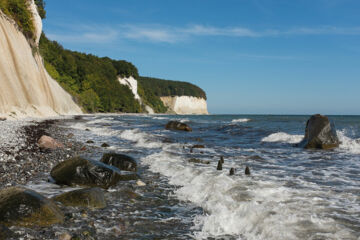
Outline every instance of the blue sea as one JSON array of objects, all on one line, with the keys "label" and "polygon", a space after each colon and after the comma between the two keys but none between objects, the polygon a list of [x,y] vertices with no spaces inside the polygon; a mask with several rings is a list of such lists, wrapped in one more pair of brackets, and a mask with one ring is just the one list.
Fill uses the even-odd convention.
[{"label": "blue sea", "polygon": [[[106,216],[114,216],[95,222],[100,239],[261,239],[360,239],[360,116],[328,116],[335,124],[341,144],[339,148],[331,151],[301,149],[293,146],[303,138],[306,121],[311,116],[239,115],[92,115],[84,117],[85,121],[70,124],[64,127],[73,130],[78,141],[94,140],[96,145],[106,142],[111,146],[105,151],[113,151],[127,154],[139,160],[141,180],[147,184],[145,188],[135,187],[131,189],[141,197],[125,204],[119,197],[123,190],[122,185],[109,190],[110,204]],[[192,126],[193,132],[169,131],[164,128],[169,120],[177,120]],[[113,228],[117,225],[118,218],[125,222],[121,234],[115,237]],[[225,158],[222,171],[216,169],[221,155]],[[210,162],[210,164],[188,162],[193,158]],[[190,149],[195,144],[205,145],[205,148]],[[250,168],[251,176],[243,174],[246,166]],[[236,168],[235,175],[229,176],[230,168]]]}]

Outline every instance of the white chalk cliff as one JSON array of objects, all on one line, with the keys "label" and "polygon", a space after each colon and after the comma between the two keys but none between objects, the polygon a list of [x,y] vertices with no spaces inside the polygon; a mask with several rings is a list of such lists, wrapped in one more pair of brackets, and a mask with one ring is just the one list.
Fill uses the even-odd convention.
[{"label": "white chalk cliff", "polygon": [[190,96],[163,96],[165,97],[160,97],[165,106],[169,108],[169,110],[174,112],[177,114],[208,114],[207,107],[207,103],[205,99],[203,98],[194,97]]},{"label": "white chalk cliff", "polygon": [[134,98],[140,102],[141,105],[142,103],[145,107],[145,109],[149,114],[153,114],[155,113],[153,109],[150,106],[143,104],[143,102],[141,98],[138,94],[138,83],[136,79],[132,76],[128,77],[120,77],[119,75],[118,80],[122,85],[128,86],[134,95]]},{"label": "white chalk cliff", "polygon": [[[12,118],[29,117],[38,117],[55,116],[61,114],[77,114],[81,113],[81,109],[76,105],[69,94],[53,79],[49,75],[44,68],[43,61],[36,48],[33,50],[29,43],[18,27],[15,22],[0,11],[0,115]],[[35,27],[35,44],[38,45],[42,29],[41,19],[33,0],[29,0],[29,9],[33,16],[33,20]]]}]

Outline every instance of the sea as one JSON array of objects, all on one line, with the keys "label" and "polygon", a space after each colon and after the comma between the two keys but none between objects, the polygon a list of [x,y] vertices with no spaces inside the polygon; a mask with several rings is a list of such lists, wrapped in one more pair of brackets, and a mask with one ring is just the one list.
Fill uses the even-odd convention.
[{"label": "sea", "polygon": [[[307,150],[294,146],[303,139],[306,122],[310,116],[278,115],[90,115],[84,117],[84,121],[70,123],[63,128],[71,129],[78,141],[94,140],[96,146],[106,142],[111,146],[106,150],[130,155],[138,161],[140,178],[147,186],[141,187],[127,183],[125,192],[123,182],[108,190],[109,206],[101,218],[94,214],[95,228],[100,239],[242,239],[247,240],[316,239],[360,239],[360,116],[328,116],[335,124],[341,144],[336,150]],[[171,131],[164,128],[169,120],[181,121],[191,126],[193,132]],[[216,170],[220,156],[225,159],[221,170]],[[124,196],[131,190],[135,197],[125,201]],[[247,166],[250,170],[250,175],[244,174]],[[195,145],[203,145],[204,148],[191,148]],[[231,168],[235,169],[235,175],[229,174]]]}]

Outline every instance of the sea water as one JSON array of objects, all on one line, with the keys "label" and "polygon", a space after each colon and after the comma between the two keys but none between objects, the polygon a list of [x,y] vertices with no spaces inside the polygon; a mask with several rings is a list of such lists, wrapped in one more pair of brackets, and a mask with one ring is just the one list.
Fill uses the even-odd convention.
[{"label": "sea water", "polygon": [[[340,147],[332,151],[314,150],[307,150],[293,146],[303,138],[306,121],[310,116],[232,115],[180,116],[176,115],[101,115],[85,117],[85,121],[67,126],[75,131],[77,140],[86,142],[90,138],[98,145],[106,141],[111,147],[107,150],[131,155],[138,160],[143,182],[157,182],[156,186],[142,194],[161,202],[142,209],[133,209],[133,213],[126,217],[136,218],[140,225],[142,221],[156,225],[155,234],[151,227],[147,230],[145,225],[135,239],[144,238],[150,233],[163,239],[329,239],[360,239],[360,116],[329,116],[336,126],[338,136],[341,142]],[[169,131],[164,127],[169,120],[177,120],[192,126],[193,132]],[[106,237],[107,221],[97,223],[97,227]],[[225,157],[222,172],[216,169],[220,156]],[[192,158],[209,161],[210,164],[188,162]],[[124,207],[124,203],[118,202],[111,205],[113,209]],[[195,144],[204,144],[205,148],[189,150]],[[244,175],[245,166],[250,167],[251,175]],[[230,168],[236,168],[235,175],[229,176]],[[158,191],[159,195],[150,195]],[[116,188],[109,190],[116,192]]]}]

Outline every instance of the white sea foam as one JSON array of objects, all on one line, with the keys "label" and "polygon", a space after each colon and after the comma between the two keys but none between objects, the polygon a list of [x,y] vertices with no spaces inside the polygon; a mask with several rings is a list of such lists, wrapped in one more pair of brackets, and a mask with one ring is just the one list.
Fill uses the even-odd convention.
[{"label": "white sea foam", "polygon": [[149,139],[150,137],[149,135],[141,131],[137,128],[133,129],[125,130],[118,136],[121,137],[123,139],[131,141],[136,143],[136,146],[140,147],[151,148],[157,148],[162,147],[163,144],[160,142],[156,141],[152,141]]},{"label": "white sea foam", "polygon": [[168,152],[172,146],[164,146],[163,151],[142,158],[142,162],[149,165],[151,171],[160,173],[168,177],[170,183],[179,186],[175,193],[178,198],[184,201],[190,201],[204,209],[206,214],[195,216],[195,239],[206,239],[210,237],[219,237],[225,235],[231,235],[236,236],[240,239],[302,239],[307,238],[315,232],[324,232],[328,233],[327,239],[336,239],[337,232],[342,231],[342,236],[351,235],[347,230],[342,228],[332,219],[321,216],[322,207],[317,207],[308,195],[309,191],[284,187],[282,183],[268,179],[261,180],[262,174],[251,177],[240,176],[230,177],[225,172],[214,171],[215,166],[211,167],[197,168],[187,163],[182,157]]},{"label": "white sea foam", "polygon": [[302,135],[292,135],[287,133],[281,132],[277,132],[279,133],[274,133],[268,136],[263,138],[261,141],[264,142],[277,142],[292,143],[298,143],[302,140],[304,136]]},{"label": "white sea foam", "polygon": [[353,139],[349,137],[346,136],[346,131],[344,130],[338,130],[337,133],[339,139],[341,143],[339,147],[341,149],[339,150],[344,150],[347,152],[354,154],[360,154],[360,139]]},{"label": "white sea foam", "polygon": [[239,119],[234,119],[230,122],[235,123],[240,123],[247,122],[251,121],[251,119],[245,118],[241,118]]}]

